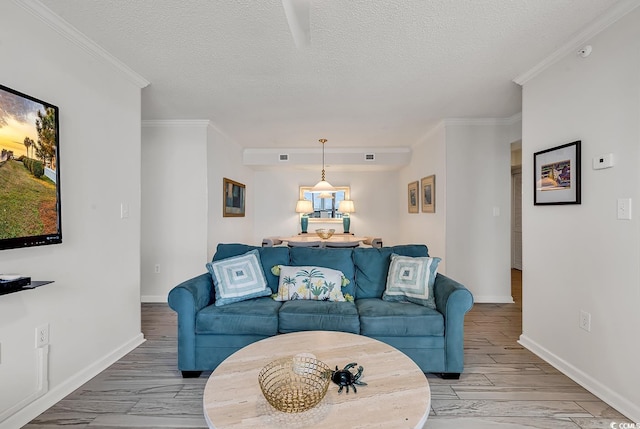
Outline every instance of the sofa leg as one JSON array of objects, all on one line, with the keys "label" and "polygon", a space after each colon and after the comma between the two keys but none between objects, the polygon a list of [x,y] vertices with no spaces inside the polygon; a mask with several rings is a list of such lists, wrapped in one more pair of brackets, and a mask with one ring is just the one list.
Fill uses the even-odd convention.
[{"label": "sofa leg", "polygon": [[197,378],[201,375],[202,371],[181,371],[183,379],[184,378]]},{"label": "sofa leg", "polygon": [[461,374],[459,373],[441,373],[441,375],[442,379],[449,380],[457,380],[459,379]]}]

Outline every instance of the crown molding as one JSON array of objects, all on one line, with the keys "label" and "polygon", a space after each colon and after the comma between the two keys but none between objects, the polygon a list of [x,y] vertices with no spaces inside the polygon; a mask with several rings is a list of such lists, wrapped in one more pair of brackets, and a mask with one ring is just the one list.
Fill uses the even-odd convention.
[{"label": "crown molding", "polygon": [[447,118],[443,120],[444,126],[454,126],[458,125],[465,126],[489,126],[512,125],[522,120],[522,113],[520,112],[506,118]]},{"label": "crown molding", "polygon": [[91,55],[112,66],[123,74],[134,84],[140,88],[148,86],[150,82],[130,68],[67,22],[37,0],[13,0],[15,4],[21,7],[46,24],[58,33]]},{"label": "crown molding", "polygon": [[[353,147],[351,148],[326,148],[325,153],[328,154],[350,154],[373,153],[396,154],[402,155],[411,153],[411,149],[407,147]],[[244,148],[242,153],[254,155],[277,154],[285,153],[307,155],[314,155],[322,153],[322,149],[312,148],[284,148]]]},{"label": "crown molding", "polygon": [[[351,147],[353,148],[334,148],[326,150],[327,159],[325,165],[335,171],[346,168],[352,171],[361,170],[359,171],[390,170],[397,169],[409,164],[412,152],[410,148],[404,147],[395,148],[391,147],[373,148]],[[310,166],[315,167],[320,164],[320,156],[321,150],[314,148],[247,148],[242,151],[243,164],[252,168],[286,168],[303,169]],[[282,159],[281,155],[287,155],[286,161]],[[367,159],[367,155],[373,155],[373,159]]]},{"label": "crown molding", "polygon": [[505,119],[507,125],[512,125],[518,122],[521,122],[522,120],[522,112],[518,112],[510,117]]},{"label": "crown molding", "polygon": [[640,0],[622,0],[612,7],[603,14],[594,20],[565,44],[528,71],[516,77],[513,81],[521,86],[557,62],[568,54],[575,53],[589,40],[635,9],[640,5]]},{"label": "crown molding", "polygon": [[412,145],[412,148],[415,148],[424,142],[430,139],[437,133],[445,129],[445,120],[440,120],[423,135]]},{"label": "crown molding", "polygon": [[141,127],[207,127],[211,124],[209,120],[183,120],[180,119],[176,120],[141,120]]}]

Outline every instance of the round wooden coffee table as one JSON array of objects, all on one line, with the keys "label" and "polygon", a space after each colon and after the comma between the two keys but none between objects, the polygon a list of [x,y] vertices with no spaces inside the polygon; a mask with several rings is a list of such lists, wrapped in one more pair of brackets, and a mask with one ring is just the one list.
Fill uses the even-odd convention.
[{"label": "round wooden coffee table", "polygon": [[[210,428],[222,429],[237,428],[365,428],[374,426],[380,428],[422,428],[428,417],[430,409],[430,389],[426,377],[415,363],[400,351],[382,342],[363,336],[340,332],[318,331],[308,331],[275,336],[249,345],[235,353],[221,363],[211,375],[205,387],[203,401],[205,418]],[[361,381],[367,382],[368,386],[359,386],[356,394],[352,390],[338,394],[338,386],[330,382],[328,392],[319,405],[305,412],[289,414],[276,410],[265,400],[258,383],[258,374],[265,365],[278,358],[296,355],[302,353],[311,353],[332,368],[342,367],[353,361],[365,367]]]}]

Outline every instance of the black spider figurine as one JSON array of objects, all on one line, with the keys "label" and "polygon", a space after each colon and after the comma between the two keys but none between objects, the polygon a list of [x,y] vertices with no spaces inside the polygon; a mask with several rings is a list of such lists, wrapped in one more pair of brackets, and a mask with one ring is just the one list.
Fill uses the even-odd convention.
[{"label": "black spider figurine", "polygon": [[355,367],[358,363],[350,363],[341,370],[340,371],[336,365],[336,370],[332,372],[331,378],[334,383],[340,386],[338,392],[340,394],[346,385],[346,392],[349,393],[349,386],[353,387],[353,392],[357,394],[356,385],[366,386],[367,384],[358,380],[361,376],[363,371],[363,367],[359,365],[358,370],[355,374],[350,371],[350,368]]}]

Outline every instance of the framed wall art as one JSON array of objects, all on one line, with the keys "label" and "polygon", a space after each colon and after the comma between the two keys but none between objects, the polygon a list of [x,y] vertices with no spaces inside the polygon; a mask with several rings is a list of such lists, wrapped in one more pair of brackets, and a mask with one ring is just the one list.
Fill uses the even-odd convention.
[{"label": "framed wall art", "polygon": [[245,185],[241,183],[225,178],[223,178],[223,217],[245,217]]},{"label": "framed wall art", "polygon": [[581,140],[534,153],[534,205],[581,204]]},{"label": "framed wall art", "polygon": [[435,175],[431,175],[421,179],[422,197],[422,213],[435,213],[435,190],[436,192],[435,183]]},{"label": "framed wall art", "polygon": [[415,181],[408,184],[408,213],[418,213],[419,197],[419,182]]}]

